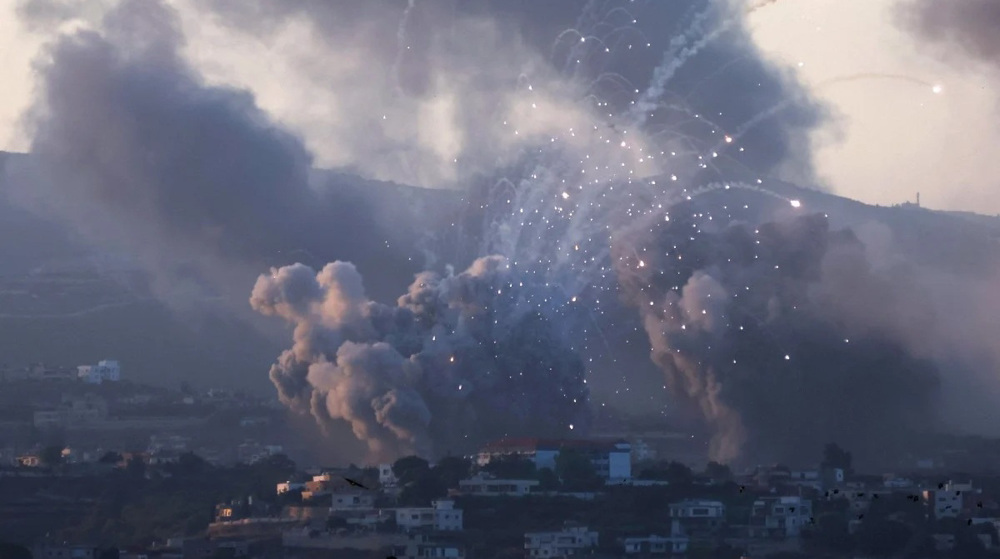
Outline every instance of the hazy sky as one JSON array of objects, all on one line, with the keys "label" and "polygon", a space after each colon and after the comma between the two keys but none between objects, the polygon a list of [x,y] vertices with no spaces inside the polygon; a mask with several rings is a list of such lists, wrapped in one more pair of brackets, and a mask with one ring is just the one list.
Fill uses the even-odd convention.
[{"label": "hazy sky", "polygon": [[[1000,138],[994,90],[989,72],[972,64],[956,64],[895,25],[893,9],[898,0],[779,0],[751,13],[750,26],[759,45],[775,58],[796,69],[800,80],[811,87],[816,97],[829,105],[835,118],[811,137],[819,175],[837,193],[871,203],[891,204],[913,199],[918,190],[926,207],[1000,213],[1000,195],[995,182],[1000,173],[1000,159],[986,155]],[[181,10],[188,39],[187,54],[210,81],[227,81],[253,89],[263,107],[303,134],[319,165],[343,164],[344,144],[315,124],[337,116],[316,114],[323,107],[304,102],[305,89],[288,85],[297,83],[296,66],[309,58],[309,46],[292,26],[279,39],[281,54],[250,38],[223,31],[203,18],[193,18],[187,0],[173,0]],[[24,151],[29,143],[17,121],[31,100],[33,79],[31,62],[50,30],[27,30],[15,15],[17,0],[0,0],[0,59],[5,60],[3,86],[0,90],[0,149]],[[937,95],[931,85],[941,86]],[[447,144],[435,148],[447,151]]]}]

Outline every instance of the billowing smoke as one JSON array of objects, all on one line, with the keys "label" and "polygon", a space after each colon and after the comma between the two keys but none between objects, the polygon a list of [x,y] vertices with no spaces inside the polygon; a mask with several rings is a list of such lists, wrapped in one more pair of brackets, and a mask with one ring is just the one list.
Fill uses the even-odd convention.
[{"label": "billowing smoke", "polygon": [[476,260],[466,272],[441,276],[427,272],[417,275],[409,290],[392,307],[367,299],[360,275],[352,264],[337,261],[316,272],[301,264],[275,269],[257,280],[250,302],[261,314],[279,316],[294,325],[294,346],[282,354],[270,374],[283,402],[313,415],[323,426],[342,419],[350,424],[355,436],[366,443],[372,458],[384,459],[412,452],[431,455],[472,450],[485,441],[502,436],[555,436],[587,430],[589,403],[583,363],[552,322],[537,310],[530,296],[541,292],[513,273],[504,257],[486,257]]},{"label": "billowing smoke", "polygon": [[[673,392],[697,406],[713,430],[709,455],[726,462],[739,457],[798,459],[824,441],[839,441],[867,457],[884,456],[939,426],[939,370],[932,361],[913,356],[904,340],[867,317],[881,315],[904,316],[893,293],[896,283],[870,266],[864,246],[850,230],[832,231],[823,214],[789,217],[755,226],[735,222],[716,228],[706,213],[681,206],[657,224],[647,223],[620,238],[615,248],[618,275],[624,299],[640,311],[652,348],[652,358],[662,369]],[[867,305],[864,320],[848,320],[841,309]],[[910,313],[910,320],[928,320],[918,313]]]},{"label": "billowing smoke", "polygon": [[[106,14],[98,31],[82,30],[60,36],[39,61],[40,95],[28,118],[33,131],[32,154],[37,180],[18,182],[20,200],[74,225],[91,240],[134,252],[155,274],[162,297],[188,303],[214,293],[232,296],[239,291],[228,287],[246,285],[262,266],[305,254],[324,261],[335,256],[354,259],[362,266],[403,268],[404,274],[411,273],[407,259],[385,245],[401,237],[378,227],[369,201],[315,188],[310,183],[312,156],[294,134],[275,124],[256,105],[253,96],[244,91],[207,85],[179,54],[185,42],[175,11],[159,2],[125,1]],[[368,235],[350,235],[364,229]],[[238,298],[245,306],[245,292]]]},{"label": "billowing smoke", "polygon": [[1000,22],[1000,3],[993,0],[965,0],[958,2],[946,0],[900,0],[897,9],[900,21],[904,27],[915,33],[922,39],[936,45],[958,48],[964,54],[987,64],[996,66],[1000,60],[1000,38],[996,31]]}]

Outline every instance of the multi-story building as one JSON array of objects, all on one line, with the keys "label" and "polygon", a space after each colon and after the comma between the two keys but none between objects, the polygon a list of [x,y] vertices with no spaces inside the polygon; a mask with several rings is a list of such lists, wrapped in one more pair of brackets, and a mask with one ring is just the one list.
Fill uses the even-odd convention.
[{"label": "multi-story building", "polygon": [[957,518],[969,509],[972,502],[981,491],[973,487],[972,483],[957,483],[950,480],[947,484],[940,484],[936,490],[923,490],[923,499],[931,508],[934,519]]},{"label": "multi-story building", "polygon": [[520,456],[532,461],[538,469],[546,468],[555,469],[556,459],[561,450],[571,449],[582,453],[590,458],[597,474],[609,482],[619,482],[631,479],[631,445],[624,441],[611,442],[601,441],[523,438],[506,438],[489,444],[480,451],[476,460],[480,466],[486,466],[492,459],[507,456]]},{"label": "multi-story building", "polygon": [[348,492],[336,493],[332,494],[331,511],[346,511],[369,510],[374,507],[375,497],[372,492],[352,491]]},{"label": "multi-story building", "polygon": [[120,366],[117,360],[102,360],[96,365],[82,365],[77,367],[77,375],[79,379],[85,382],[95,384],[100,384],[104,382],[116,382],[120,380]]},{"label": "multi-story building", "polygon": [[766,497],[755,501],[751,513],[750,528],[754,535],[762,537],[781,539],[794,538],[799,536],[803,526],[808,525],[813,515],[811,501],[798,496],[782,496],[780,497]]},{"label": "multi-story building", "polygon": [[466,555],[465,548],[461,543],[448,541],[440,536],[430,538],[423,534],[412,534],[406,543],[393,546],[393,556],[399,559],[464,559]]},{"label": "multi-story building", "polygon": [[537,488],[539,481],[535,480],[516,480],[491,478],[481,473],[469,479],[459,481],[460,493],[477,496],[524,496],[529,494]]},{"label": "multi-story building", "polygon": [[525,533],[524,549],[526,558],[561,558],[578,554],[598,546],[598,533],[583,526],[567,526],[561,532],[537,532]]},{"label": "multi-story building", "polygon": [[669,504],[672,535],[683,535],[699,539],[709,538],[719,533],[725,522],[725,505],[720,501],[697,499],[690,499]]},{"label": "multi-story building", "polygon": [[461,531],[463,527],[463,510],[454,508],[454,501],[448,500],[437,500],[432,503],[432,507],[412,507],[396,509],[396,523],[400,529],[407,532],[417,530],[452,531]]},{"label": "multi-story building", "polygon": [[382,487],[394,487],[399,482],[395,475],[391,464],[381,464],[378,466],[379,474],[379,482]]}]

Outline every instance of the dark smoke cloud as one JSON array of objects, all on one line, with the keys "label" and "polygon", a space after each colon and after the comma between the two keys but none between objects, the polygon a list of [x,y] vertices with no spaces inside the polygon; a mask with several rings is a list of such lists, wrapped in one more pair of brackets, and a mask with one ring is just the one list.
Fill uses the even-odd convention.
[{"label": "dark smoke cloud", "polygon": [[[310,184],[312,157],[297,136],[275,124],[256,106],[253,96],[246,91],[205,85],[199,75],[178,55],[184,41],[175,12],[159,2],[126,1],[117,6],[104,17],[101,32],[82,31],[58,37],[40,61],[41,91],[31,119],[34,134],[31,149],[40,179],[19,194],[40,209],[68,220],[93,240],[124,247],[137,253],[156,274],[161,294],[167,298],[196,298],[207,290],[232,297],[262,266],[308,255],[312,259],[350,258],[363,267],[400,266],[402,274],[378,287],[391,293],[415,270],[396,248],[386,248],[387,240],[403,237],[377,225],[372,198],[334,190],[318,190]],[[399,229],[405,229],[408,222],[396,220]]]},{"label": "dark smoke cloud", "polygon": [[[659,94],[648,100],[656,106],[643,131],[680,151],[707,150],[729,132],[783,103],[783,107],[745,132],[746,152],[724,153],[725,165],[741,171],[768,172],[780,166],[799,179],[812,179],[805,135],[824,113],[786,73],[765,61],[743,25],[744,6],[733,3],[696,0],[669,2],[582,2],[565,0],[544,3],[496,0],[421,2],[378,0],[361,3],[333,1],[284,2],[213,0],[208,4],[221,21],[282,49],[276,38],[307,21],[312,33],[293,36],[338,61],[329,69],[302,64],[298,71],[314,102],[335,108],[321,130],[307,134],[324,160],[334,145],[336,161],[350,157],[360,171],[371,176],[436,187],[484,174],[494,179],[570,128],[580,131],[605,122],[605,112],[617,114],[621,129],[639,132],[626,114],[639,105],[632,102],[655,81]],[[522,122],[517,137],[501,122]],[[593,109],[597,99],[607,102],[608,111]]]},{"label": "dark smoke cloud", "polygon": [[[824,441],[839,441],[863,455],[880,457],[939,427],[940,373],[933,361],[914,356],[895,332],[879,327],[867,317],[882,315],[920,320],[920,313],[906,315],[893,291],[900,287],[869,264],[864,246],[850,230],[832,231],[822,214],[795,217],[753,226],[735,223],[717,230],[703,229],[702,220],[673,213],[670,221],[629,235],[618,247],[618,274],[626,301],[640,310],[651,343],[653,360],[664,370],[673,392],[695,404],[714,431],[710,452],[712,458],[729,461],[738,457],[789,460],[805,459]],[[864,320],[846,320],[841,308],[865,306]],[[643,256],[642,267],[635,256],[637,249]]]},{"label": "dark smoke cloud", "polygon": [[280,268],[259,277],[250,300],[253,308],[264,315],[279,316],[294,326],[294,347],[284,352],[269,373],[283,402],[311,414],[327,428],[340,419],[349,423],[355,436],[367,444],[371,459],[385,459],[414,452],[430,456],[473,450],[486,441],[503,436],[564,436],[573,430],[586,432],[590,415],[582,360],[559,334],[556,325],[546,319],[525,300],[532,292],[501,257],[487,257],[476,260],[466,272],[442,277],[429,272],[420,273],[394,307],[367,299],[360,274],[351,263],[331,262],[318,273],[301,264]]},{"label": "dark smoke cloud", "polygon": [[959,51],[963,54],[993,66],[1000,64],[1000,35],[996,32],[1000,24],[1000,3],[993,0],[904,0],[896,7],[899,19],[903,26],[913,32],[920,38],[936,45],[950,47]]},{"label": "dark smoke cloud", "polygon": [[[40,197],[94,240],[123,244],[143,256],[167,288],[175,289],[189,269],[231,294],[274,262],[309,261],[262,276],[253,290],[252,308],[294,324],[293,345],[270,371],[283,401],[312,415],[330,430],[345,420],[374,456],[446,452],[504,434],[565,434],[570,423],[585,433],[587,396],[582,359],[564,337],[583,319],[550,311],[553,287],[574,274],[554,252],[628,222],[622,212],[641,192],[610,173],[572,226],[561,228],[551,200],[565,188],[558,179],[575,175],[584,159],[613,170],[634,163],[604,136],[624,136],[637,146],[684,152],[685,162],[655,164],[643,177],[676,171],[683,185],[720,172],[756,176],[793,162],[810,175],[803,136],[822,113],[785,74],[763,61],[742,25],[743,12],[723,2],[568,2],[218,2],[210,5],[220,19],[264,42],[305,20],[311,32],[302,38],[313,64],[289,55],[288,66],[302,66],[303,81],[281,87],[293,100],[290,120],[333,162],[372,177],[426,185],[473,184],[462,209],[467,231],[415,205],[393,222],[396,237],[371,217],[387,201],[316,189],[309,181],[313,155],[304,142],[271,120],[247,91],[210,85],[180,53],[185,43],[175,13],[158,2],[121,2],[98,27],[58,38],[39,67],[43,85],[35,113],[35,152],[50,181]],[[378,303],[400,277],[410,278],[421,268],[410,261],[424,248],[467,271],[457,275],[420,274],[395,306]],[[729,149],[710,165],[695,165],[727,132],[740,132],[746,152]],[[692,302],[729,288],[727,282],[707,272],[688,286]],[[421,230],[460,237],[468,251],[451,253],[441,244],[413,246]],[[509,177],[518,205],[504,204],[493,188],[498,177]],[[707,333],[725,332],[723,324],[706,316],[698,321]],[[496,252],[522,264],[511,271],[496,258],[473,259]],[[530,222],[505,213],[516,208],[542,216]],[[549,152],[553,136],[565,137],[571,128],[574,139]],[[587,276],[573,282],[603,284],[603,278]],[[504,121],[521,123],[516,135]]]}]

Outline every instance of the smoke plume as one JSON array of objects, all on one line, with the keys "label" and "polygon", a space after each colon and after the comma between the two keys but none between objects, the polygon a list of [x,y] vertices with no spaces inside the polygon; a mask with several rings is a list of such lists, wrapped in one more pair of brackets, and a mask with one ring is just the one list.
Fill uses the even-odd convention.
[{"label": "smoke plume", "polygon": [[[47,214],[69,221],[91,241],[132,251],[156,274],[160,296],[189,303],[214,294],[233,297],[237,291],[229,286],[246,285],[260,268],[297,252],[324,259],[338,256],[358,261],[359,265],[384,267],[390,263],[412,273],[406,258],[384,245],[394,235],[380,232],[368,200],[315,189],[310,183],[312,157],[297,136],[271,121],[247,91],[207,85],[178,53],[185,42],[175,10],[159,2],[124,1],[104,16],[100,32],[86,29],[58,36],[38,63],[40,96],[30,115],[35,180],[18,182],[21,201]],[[358,230],[366,230],[368,235],[351,237]]]},{"label": "smoke plume", "polygon": [[461,274],[441,276],[428,272],[420,273],[394,307],[367,299],[360,275],[352,264],[334,261],[317,273],[303,265],[285,266],[259,278],[249,301],[261,314],[281,317],[294,326],[294,345],[282,354],[269,373],[283,402],[313,415],[323,426],[340,419],[349,423],[356,437],[366,443],[372,458],[383,459],[414,452],[430,456],[473,449],[485,441],[502,436],[556,436],[587,428],[590,411],[582,361],[569,347],[556,328],[525,299],[533,292],[502,257],[483,257]]},{"label": "smoke plume", "polygon": [[[823,214],[793,217],[752,226],[735,222],[717,228],[701,213],[684,214],[685,207],[671,213],[671,219],[622,237],[616,247],[618,276],[625,300],[640,311],[652,348],[652,359],[663,369],[674,393],[694,403],[714,430],[709,454],[716,460],[730,461],[744,454],[785,460],[801,458],[801,453],[824,441],[836,440],[872,457],[913,441],[912,436],[938,428],[939,370],[932,361],[914,356],[894,332],[876,327],[870,320],[845,320],[841,307],[866,306],[866,315],[903,316],[892,291],[898,286],[870,266],[864,246],[850,230],[831,231]],[[641,264],[634,256],[636,249],[644,255]]]},{"label": "smoke plume", "polygon": [[958,58],[970,57],[989,65],[997,66],[1000,59],[1000,38],[996,31],[1000,22],[1000,4],[992,0],[964,0],[959,2],[944,0],[902,0],[897,6],[899,19],[903,26],[931,44],[953,48],[967,55]]}]

